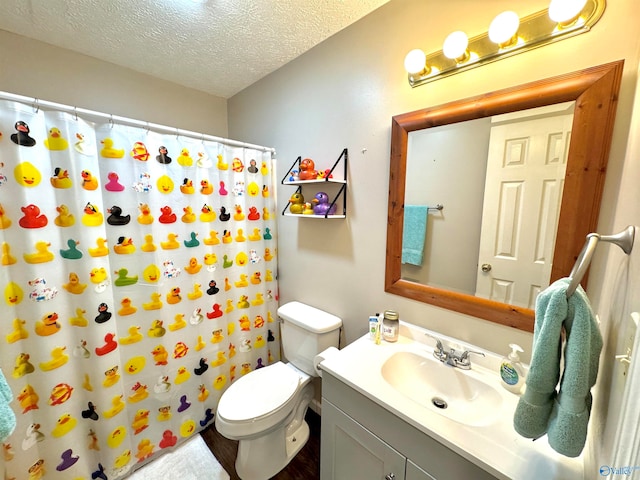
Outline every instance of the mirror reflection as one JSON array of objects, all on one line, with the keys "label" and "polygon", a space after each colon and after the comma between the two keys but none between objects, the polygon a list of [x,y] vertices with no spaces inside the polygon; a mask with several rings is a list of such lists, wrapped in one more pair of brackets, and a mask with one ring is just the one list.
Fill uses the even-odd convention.
[{"label": "mirror reflection", "polygon": [[537,294],[549,285],[575,102],[557,104],[414,131],[408,135],[401,279],[528,308],[533,308]]}]

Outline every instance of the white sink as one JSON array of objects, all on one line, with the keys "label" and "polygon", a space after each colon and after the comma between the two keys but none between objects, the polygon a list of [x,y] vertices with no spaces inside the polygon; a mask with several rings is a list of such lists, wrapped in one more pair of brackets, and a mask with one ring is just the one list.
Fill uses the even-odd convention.
[{"label": "white sink", "polygon": [[473,370],[464,370],[447,365],[435,359],[427,352],[423,355],[410,351],[399,351],[394,353],[382,364],[381,373],[385,381],[396,390],[422,407],[438,413],[460,423],[471,426],[484,426],[495,422],[501,411],[503,397],[492,384],[495,380]]}]

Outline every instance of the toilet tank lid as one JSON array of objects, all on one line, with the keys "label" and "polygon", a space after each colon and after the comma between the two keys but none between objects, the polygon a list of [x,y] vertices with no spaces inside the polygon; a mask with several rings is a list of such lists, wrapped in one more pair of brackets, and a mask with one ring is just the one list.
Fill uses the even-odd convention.
[{"label": "toilet tank lid", "polygon": [[285,304],[278,308],[278,316],[282,319],[315,333],[324,333],[338,329],[342,324],[342,320],[336,316],[316,308],[297,301],[293,301]]}]

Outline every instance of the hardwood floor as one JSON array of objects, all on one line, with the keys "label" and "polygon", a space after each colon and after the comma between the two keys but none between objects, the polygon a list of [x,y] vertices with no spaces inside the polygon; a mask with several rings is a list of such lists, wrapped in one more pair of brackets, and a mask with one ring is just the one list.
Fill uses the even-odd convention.
[{"label": "hardwood floor", "polygon": [[[310,429],[310,437],[307,443],[285,468],[275,476],[271,480],[319,480],[320,476],[320,416],[310,409],[307,410],[306,419]],[[201,432],[202,437],[214,455],[233,480],[240,480],[234,466],[239,442],[227,439],[218,433],[213,423],[208,428]]]}]

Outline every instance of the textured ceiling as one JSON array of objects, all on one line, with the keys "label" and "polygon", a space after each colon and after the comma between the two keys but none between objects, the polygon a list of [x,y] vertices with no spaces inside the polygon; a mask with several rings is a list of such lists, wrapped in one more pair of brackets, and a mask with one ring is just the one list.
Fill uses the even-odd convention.
[{"label": "textured ceiling", "polygon": [[213,0],[203,3],[185,0],[0,0],[0,29],[4,30],[77,52],[227,99],[387,2],[389,0]]}]

